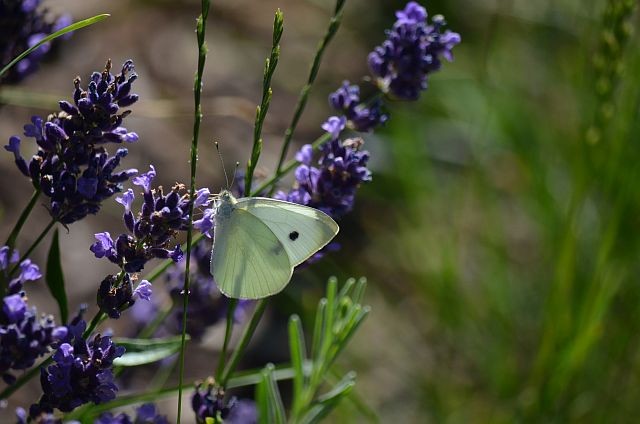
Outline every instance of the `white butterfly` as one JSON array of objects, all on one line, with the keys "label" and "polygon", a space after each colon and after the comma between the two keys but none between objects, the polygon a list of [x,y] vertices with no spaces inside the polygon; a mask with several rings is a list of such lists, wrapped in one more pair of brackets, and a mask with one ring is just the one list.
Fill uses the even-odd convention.
[{"label": "white butterfly", "polygon": [[317,209],[284,201],[259,197],[251,197],[236,199],[229,191],[223,190],[218,196],[215,212],[214,243],[211,260],[211,272],[221,292],[229,297],[241,299],[260,299],[280,292],[290,281],[294,267],[302,263],[330,242],[339,231],[339,227],[331,217]]}]

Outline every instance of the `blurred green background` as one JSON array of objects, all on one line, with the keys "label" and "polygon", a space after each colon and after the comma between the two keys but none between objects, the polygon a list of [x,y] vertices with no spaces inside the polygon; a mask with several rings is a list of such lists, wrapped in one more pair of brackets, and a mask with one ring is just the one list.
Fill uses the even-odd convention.
[{"label": "blurred green background", "polygon": [[[357,396],[385,422],[634,422],[640,414],[640,285],[638,279],[640,180],[640,54],[635,1],[623,0],[519,0],[423,1],[430,14],[442,14],[464,41],[454,50],[455,60],[430,78],[430,86],[418,103],[390,103],[391,118],[385,129],[364,138],[372,156],[373,182],[362,188],[354,212],[341,223],[341,251],[298,275],[286,293],[276,298],[262,333],[258,335],[248,365],[288,358],[283,316],[300,311],[308,327],[327,275],[369,277],[368,301],[374,309],[338,365],[358,372]],[[0,134],[3,140],[20,130],[31,114],[54,110],[56,99],[70,96],[73,77],[101,67],[108,56],[117,64],[130,57],[136,61],[141,98],[126,126],[141,135],[126,164],[143,169],[154,162],[162,182],[186,181],[191,122],[191,90],[196,54],[193,27],[200,3],[193,1],[75,1],[49,2],[54,10],[69,10],[77,19],[105,11],[113,15],[108,21],[80,32],[62,46],[59,57],[19,87],[1,89]],[[217,191],[222,184],[222,174],[209,139],[220,141],[228,168],[247,159],[251,141],[253,110],[260,94],[262,63],[268,51],[273,10],[280,6],[286,16],[281,60],[274,82],[274,102],[266,124],[265,151],[258,170],[266,176],[271,171],[298,92],[333,5],[329,0],[227,0],[213,2],[209,60],[205,78],[204,122],[199,181]],[[295,142],[299,145],[315,139],[329,110],[325,97],[345,79],[357,82],[366,72],[366,53],[382,41],[403,1],[349,0],[342,28],[328,52]],[[92,301],[100,277],[111,269],[87,252],[94,232],[119,229],[120,208],[114,202],[98,217],[73,226],[65,242],[73,301]],[[2,229],[8,231],[30,191],[26,180],[2,188]],[[364,422],[362,410],[347,401],[330,420],[334,422]],[[0,165],[0,179],[18,178],[8,154]],[[97,269],[96,281],[87,281],[86,266]],[[46,292],[30,296],[46,306]],[[212,358],[210,350],[205,349],[197,358]],[[194,367],[188,373],[196,379],[202,371]],[[44,249],[35,256],[43,264]]]}]

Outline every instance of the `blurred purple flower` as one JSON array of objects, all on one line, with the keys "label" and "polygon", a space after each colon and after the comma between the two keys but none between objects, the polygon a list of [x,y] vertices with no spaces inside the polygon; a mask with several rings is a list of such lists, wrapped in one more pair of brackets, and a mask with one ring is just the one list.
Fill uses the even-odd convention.
[{"label": "blurred purple flower", "polygon": [[390,93],[401,99],[410,100],[417,100],[421,91],[427,88],[427,79],[429,74],[441,68],[441,56],[450,61],[453,59],[452,52],[453,47],[461,42],[460,34],[447,30],[443,32],[446,23],[442,15],[436,15],[432,20],[431,25],[427,24],[427,14],[426,9],[415,2],[409,2],[404,9],[396,13],[397,20],[391,30],[387,31],[387,39],[370,53],[368,59],[370,69],[376,78],[378,87],[385,93]]},{"label": "blurred purple flower", "polygon": [[[7,64],[20,54],[37,43],[43,38],[69,24],[71,20],[69,15],[64,15],[53,19],[47,9],[40,7],[41,0],[6,0],[0,2],[0,67]],[[44,44],[20,61],[13,67],[4,76],[0,77],[0,83],[17,83],[38,69],[39,63],[52,48],[52,41]],[[59,40],[53,40],[54,46]]]}]

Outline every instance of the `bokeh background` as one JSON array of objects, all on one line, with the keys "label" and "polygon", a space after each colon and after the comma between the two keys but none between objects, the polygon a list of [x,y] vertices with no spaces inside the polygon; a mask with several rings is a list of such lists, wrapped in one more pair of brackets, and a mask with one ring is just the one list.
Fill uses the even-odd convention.
[{"label": "bokeh background", "polygon": [[[385,128],[365,138],[375,180],[360,190],[355,211],[341,222],[341,251],[298,273],[284,294],[275,297],[244,365],[248,367],[288,360],[285,317],[297,311],[308,327],[328,275],[369,277],[367,301],[374,309],[338,364],[340,370],[354,369],[359,374],[355,398],[340,405],[330,422],[367,422],[373,410],[381,422],[632,422],[640,413],[639,217],[640,56],[636,11],[628,0],[475,0],[430,1],[425,4],[430,14],[442,14],[464,41],[454,49],[455,61],[431,77],[429,88],[417,103],[390,102],[391,118]],[[112,18],[77,33],[34,75],[18,86],[0,88],[0,140],[19,133],[31,115],[55,111],[57,99],[71,98],[73,77],[101,69],[108,57],[118,64],[133,58],[139,78],[136,89],[141,97],[126,125],[141,136],[125,163],[143,170],[154,163],[165,186],[188,179],[188,155],[192,122],[192,84],[196,61],[194,25],[200,6],[198,1],[68,0],[46,3],[53,12],[68,12],[78,19],[105,12]],[[254,109],[260,96],[263,62],[270,47],[273,12],[278,6],[286,15],[280,63],[274,79],[274,99],[265,126],[265,145],[257,173],[268,176],[277,160],[280,143],[318,41],[325,30],[333,3],[328,0],[214,0],[207,39],[210,51],[205,76],[204,113],[198,182],[216,192],[225,184],[212,141],[220,142],[227,169],[249,157]],[[381,40],[404,1],[349,0],[341,29],[328,51],[294,142],[299,146],[316,138],[330,110],[326,98],[343,80],[359,81],[366,72],[366,55]],[[98,282],[113,268],[88,252],[95,231],[119,232],[121,207],[108,201],[100,215],[76,223],[62,238],[66,277],[72,306],[86,301],[93,307]],[[7,234],[32,190],[29,183],[16,171],[9,153],[0,158],[2,234]],[[204,378],[212,372],[221,338],[217,328],[205,344],[189,349],[187,378]],[[43,207],[31,219],[20,244],[24,250],[48,220]],[[42,282],[29,287],[30,301],[44,311],[55,311]],[[3,423],[22,399],[28,403],[39,386],[28,386],[0,414]],[[128,327],[125,319],[109,323],[117,334]],[[33,256],[43,265],[47,242]],[[161,407],[170,414],[174,400]]]}]

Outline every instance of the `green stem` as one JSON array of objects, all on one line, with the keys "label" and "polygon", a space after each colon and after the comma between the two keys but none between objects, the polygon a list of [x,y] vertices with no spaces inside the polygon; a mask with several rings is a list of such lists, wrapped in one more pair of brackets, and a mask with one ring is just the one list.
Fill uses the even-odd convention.
[{"label": "green stem", "polygon": [[91,321],[89,325],[85,331],[83,333],[82,337],[86,339],[90,336],[100,323],[106,319],[107,318],[106,314],[101,311],[98,311]]},{"label": "green stem", "polygon": [[309,74],[307,82],[301,90],[291,122],[289,126],[285,131],[284,140],[276,170],[276,175],[280,175],[284,164],[293,135],[306,106],[309,94],[317,76],[324,52],[339,28],[346,0],[337,0],[335,10],[323,39],[319,43]]},{"label": "green stem", "polygon": [[198,60],[197,72],[194,85],[194,121],[190,163],[191,167],[190,178],[190,199],[192,199],[189,204],[189,223],[187,231],[187,244],[185,268],[185,276],[183,290],[183,312],[181,342],[179,365],[179,387],[177,413],[177,423],[179,424],[181,420],[182,404],[182,393],[184,377],[184,363],[186,339],[188,306],[190,282],[190,268],[191,248],[193,240],[193,218],[196,178],[199,134],[202,117],[201,96],[202,92],[204,68],[207,55],[207,49],[205,40],[206,24],[210,6],[210,0],[202,0],[201,5],[201,14],[198,19],[197,24]]},{"label": "green stem", "polygon": [[228,363],[218,381],[221,387],[226,388],[230,378],[238,364],[238,363],[251,339],[261,319],[266,307],[267,302],[267,298],[263,298],[258,301],[251,318],[241,337],[239,344],[234,350]]},{"label": "green stem", "polygon": [[37,200],[41,192],[39,189],[33,190],[33,192],[28,204],[22,212],[19,218],[11,232],[5,244],[7,246],[12,250],[15,245],[15,243],[20,232],[20,231],[37,202]]},{"label": "green stem", "polygon": [[218,364],[215,375],[216,381],[219,381],[225,368],[228,349],[233,330],[234,316],[238,303],[238,299],[229,299],[228,309],[226,316],[226,321],[225,334],[222,349],[219,357]]},{"label": "green stem", "polygon": [[[271,188],[271,191],[273,191],[277,182],[283,177],[293,170],[299,163],[296,159],[292,159],[282,166],[276,172],[271,178],[261,184],[258,188],[253,191],[252,195],[254,196],[264,192],[267,188]],[[325,143],[330,140],[330,133],[325,133],[319,137],[311,144],[313,149],[316,150]]]},{"label": "green stem", "polygon": [[262,150],[262,140],[261,136],[263,124],[266,117],[272,96],[271,80],[276,68],[279,59],[280,51],[279,43],[283,32],[283,13],[278,9],[275,14],[273,26],[273,36],[272,47],[270,57],[266,59],[263,80],[263,89],[261,102],[256,111],[256,115],[254,127],[254,134],[252,151],[250,159],[247,164],[245,176],[245,189],[244,195],[248,196],[251,190],[253,175]]},{"label": "green stem", "polygon": [[18,270],[20,263],[29,257],[33,251],[39,244],[44,238],[54,225],[56,222],[53,218],[37,238],[20,258],[17,264],[10,270],[9,275],[10,276],[14,275],[17,270]]},{"label": "green stem", "polygon": [[4,389],[0,394],[0,399],[7,399],[20,388],[32,378],[39,375],[41,368],[45,367],[50,364],[53,360],[51,356],[50,356],[38,365],[32,368],[26,372],[21,376],[11,385]]}]

